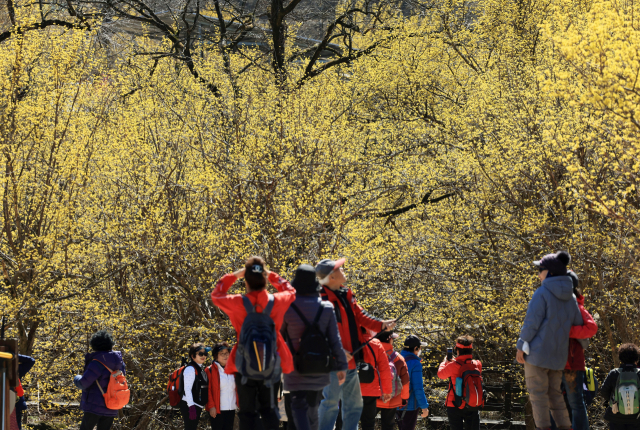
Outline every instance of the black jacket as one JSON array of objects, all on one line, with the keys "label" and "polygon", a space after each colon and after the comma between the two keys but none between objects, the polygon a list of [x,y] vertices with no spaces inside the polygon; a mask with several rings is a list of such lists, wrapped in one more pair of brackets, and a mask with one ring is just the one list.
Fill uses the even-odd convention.
[{"label": "black jacket", "polygon": [[[640,421],[639,414],[631,415],[623,415],[619,413],[615,414],[611,411],[610,400],[615,389],[620,370],[617,368],[610,371],[603,384],[600,390],[601,395],[605,401],[607,407],[604,418],[608,422],[616,424],[635,424],[640,429]],[[623,365],[624,370],[636,369],[636,365]]]}]

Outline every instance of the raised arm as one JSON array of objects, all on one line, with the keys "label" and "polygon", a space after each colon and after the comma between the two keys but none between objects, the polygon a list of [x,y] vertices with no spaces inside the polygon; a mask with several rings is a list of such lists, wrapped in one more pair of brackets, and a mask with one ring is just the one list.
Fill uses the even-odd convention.
[{"label": "raised arm", "polygon": [[223,276],[217,283],[211,294],[212,303],[227,313],[234,311],[233,301],[242,300],[241,295],[227,295],[228,291],[238,278],[234,272]]}]

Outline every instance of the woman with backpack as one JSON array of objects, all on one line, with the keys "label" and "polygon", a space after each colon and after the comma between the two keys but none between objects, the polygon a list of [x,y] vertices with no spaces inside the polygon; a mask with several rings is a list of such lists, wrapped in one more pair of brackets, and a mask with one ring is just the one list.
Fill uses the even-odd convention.
[{"label": "woman with backpack", "polygon": [[378,339],[386,353],[390,364],[394,366],[392,370],[394,382],[393,385],[394,391],[391,395],[396,394],[388,402],[384,402],[381,398],[377,398],[377,407],[381,417],[381,430],[393,430],[396,418],[396,409],[401,408],[407,403],[410,393],[410,377],[405,359],[399,354],[394,351],[394,341],[399,337],[398,334],[391,331],[386,331],[378,335]]},{"label": "woman with backpack", "polygon": [[208,377],[204,369],[204,364],[211,348],[205,346],[201,343],[195,343],[190,346],[188,354],[190,359],[181,376],[181,390],[182,398],[178,406],[183,419],[185,430],[196,430],[203,409],[208,401],[209,386]]},{"label": "woman with backpack", "polygon": [[[291,353],[280,332],[285,313],[295,298],[295,291],[288,281],[281,277],[277,273],[268,271],[264,260],[260,257],[254,256],[245,261],[245,267],[221,278],[211,294],[212,302],[227,314],[237,334],[238,342],[233,348],[225,368],[225,373],[235,375],[238,398],[240,430],[255,430],[259,413],[267,430],[278,430],[279,423],[275,408],[275,395],[281,379],[281,372],[287,374],[294,370]],[[247,294],[226,294],[232,285],[243,277]],[[272,295],[267,292],[267,281],[278,291]],[[264,342],[256,337],[254,342],[249,336],[259,332]],[[240,345],[242,353],[236,356]],[[245,327],[245,319],[250,325]],[[240,369],[236,366],[237,362],[241,365]]]},{"label": "woman with backpack", "polygon": [[120,371],[125,374],[125,366],[121,352],[112,350],[115,343],[110,333],[104,330],[94,333],[90,340],[90,346],[95,351],[85,355],[84,373],[74,377],[74,383],[82,392],[80,408],[84,413],[79,430],[92,430],[97,426],[97,430],[109,430],[118,414],[118,410],[107,408],[103,394],[107,391],[112,371]]},{"label": "woman with backpack", "polygon": [[364,362],[368,364],[371,371],[369,377],[365,377],[363,369],[359,371],[361,394],[362,392],[363,407],[360,420],[362,430],[374,430],[375,424],[375,418],[377,414],[377,400],[381,398],[383,402],[389,402],[392,396],[392,387],[393,379],[385,349],[377,338],[371,339],[371,335],[365,327],[359,327],[363,334],[363,339],[370,342],[363,349]]},{"label": "woman with backpack", "polygon": [[421,417],[426,419],[429,413],[429,404],[425,394],[422,370],[422,366],[420,356],[422,348],[426,346],[416,335],[409,335],[404,343],[404,348],[400,353],[405,360],[408,370],[410,378],[410,383],[409,388],[410,394],[406,405],[397,409],[399,430],[415,430],[418,415],[422,409]]},{"label": "woman with backpack", "polygon": [[212,430],[232,430],[237,406],[236,386],[235,379],[233,375],[226,374],[224,370],[227,364],[231,349],[226,342],[217,344],[213,347],[212,354],[214,362],[204,370],[210,382],[208,383],[209,390],[208,401],[206,405],[206,409],[209,413],[209,418]]},{"label": "woman with backpack", "polygon": [[[449,379],[449,389],[446,401],[447,414],[451,430],[480,430],[480,424],[479,407],[484,405],[484,392],[481,379],[482,363],[478,360],[472,360],[474,338],[468,335],[464,335],[457,338],[455,347],[453,351],[456,356],[450,359],[447,355],[440,365],[437,374],[439,378],[444,380]],[[466,404],[463,394],[456,395],[456,391],[463,393],[468,390],[470,394],[469,402],[474,401],[473,405]],[[478,393],[472,400],[471,397],[474,393]],[[463,376],[468,373],[474,376]],[[476,375],[470,372],[478,372]]]},{"label": "woman with backpack", "polygon": [[[338,331],[333,305],[329,302],[324,302],[319,298],[320,285],[316,278],[315,267],[303,263],[297,269],[292,284],[296,291],[296,299],[286,312],[281,331],[287,341],[294,358],[295,371],[284,375],[284,389],[290,391],[291,403],[291,415],[297,430],[318,430],[318,409],[322,395],[322,389],[330,384],[330,371],[338,371],[338,378],[344,381],[348,364]],[[331,367],[331,357],[335,357],[335,365]],[[315,356],[322,359],[314,360]]]}]

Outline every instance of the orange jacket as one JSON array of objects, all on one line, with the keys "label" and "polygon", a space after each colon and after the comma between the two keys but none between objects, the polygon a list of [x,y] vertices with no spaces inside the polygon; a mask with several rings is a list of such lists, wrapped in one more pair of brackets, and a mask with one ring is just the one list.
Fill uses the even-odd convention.
[{"label": "orange jacket", "polygon": [[[220,376],[218,367],[215,362],[209,366],[205,368],[208,380],[208,400],[206,406],[207,413],[211,408],[215,407],[217,412],[220,413]],[[236,406],[237,404],[237,390],[236,388]]]},{"label": "orange jacket", "polygon": [[[402,390],[400,394],[394,397],[388,403],[383,403],[381,399],[377,399],[377,408],[383,408],[394,409],[403,406],[403,400],[408,400],[410,393],[410,377],[405,360],[400,354],[396,353],[393,363],[396,368],[396,372],[400,377],[402,384]],[[392,345],[382,341],[381,343],[387,355],[390,356],[394,351]]]},{"label": "orange jacket", "polygon": [[[343,349],[347,352],[353,351],[349,323],[346,311],[341,301],[332,290],[324,285],[321,292],[322,300],[330,301],[333,304],[340,335],[342,341]],[[365,339],[360,331],[360,326],[376,332],[382,331],[382,321],[367,314],[361,306],[357,302],[355,296],[349,288],[347,294],[347,301],[350,305],[355,317],[355,320],[357,325],[356,330],[358,333],[360,343],[364,343]],[[356,365],[355,360],[349,360],[349,369],[355,369]],[[365,347],[364,350],[369,349]]]},{"label": "orange jacket", "polygon": [[364,354],[364,361],[368,363],[376,368],[375,379],[370,383],[360,384],[362,396],[380,397],[383,393],[387,394],[392,392],[392,374],[389,365],[388,358],[383,347],[381,342],[377,339],[373,339],[363,350]]},{"label": "orange jacket", "polygon": [[[292,355],[280,332],[284,316],[290,305],[295,299],[295,290],[288,281],[274,272],[270,272],[268,279],[271,284],[278,292],[273,294],[274,300],[271,316],[275,324],[277,335],[277,350],[280,356],[283,373],[290,373],[294,370]],[[228,315],[239,340],[241,327],[247,314],[241,294],[228,295],[227,292],[237,279],[234,274],[227,274],[220,279],[211,294],[212,302]],[[268,303],[268,294],[266,290],[254,291],[245,294],[250,300],[253,305],[257,307],[256,311],[261,312]],[[232,349],[224,373],[233,374],[237,372],[235,362],[237,343]]]},{"label": "orange jacket", "polygon": [[[451,378],[446,403],[446,407],[454,407],[454,391],[457,377],[461,376],[460,373],[461,365],[467,360],[472,359],[472,354],[457,356],[454,361],[448,361],[446,360],[441,363],[438,370],[437,375],[440,379],[446,379]],[[479,370],[483,369],[480,360],[474,360],[477,364]]]}]

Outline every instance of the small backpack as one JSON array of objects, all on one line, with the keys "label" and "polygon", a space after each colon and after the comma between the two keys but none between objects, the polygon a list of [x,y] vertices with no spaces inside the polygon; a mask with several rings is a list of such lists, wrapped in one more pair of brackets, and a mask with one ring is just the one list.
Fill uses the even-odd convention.
[{"label": "small backpack", "polygon": [[113,371],[100,361],[96,359],[93,359],[104,366],[110,373],[106,394],[96,379],[96,383],[105,400],[105,404],[108,409],[117,410],[121,409],[130,401],[130,391],[124,374],[119,370]]},{"label": "small backpack", "polygon": [[392,390],[391,394],[393,398],[401,394],[403,386],[399,372],[399,370],[394,363],[399,362],[398,354],[394,351],[393,353],[389,355],[389,362],[390,368],[392,375]]},{"label": "small backpack", "polygon": [[334,366],[334,359],[330,345],[327,338],[318,325],[324,306],[321,304],[312,323],[308,321],[296,305],[292,303],[290,307],[296,312],[306,327],[300,339],[298,351],[294,351],[292,342],[287,332],[290,348],[294,355],[294,365],[297,372],[303,375],[312,374],[323,374],[330,373]]},{"label": "small backpack", "polygon": [[623,415],[634,415],[639,413],[639,400],[640,394],[639,389],[640,385],[640,381],[638,373],[638,369],[628,370],[626,371],[620,368],[618,377],[611,401],[611,405],[615,412],[615,406],[617,406],[618,412]]},{"label": "small backpack", "polygon": [[594,372],[592,368],[585,368],[585,378],[583,395],[585,403],[588,407],[592,404],[594,399],[598,392],[598,382],[595,376]]},{"label": "small backpack", "polygon": [[241,331],[236,354],[236,366],[242,378],[240,383],[245,384],[249,379],[254,380],[265,381],[265,386],[270,386],[275,382],[280,381],[281,375],[280,358],[277,352],[277,336],[274,322],[270,315],[274,302],[274,296],[269,294],[268,304],[260,314],[256,312],[248,297],[242,296],[247,315],[241,327]]},{"label": "small backpack", "polygon": [[170,375],[169,380],[167,386],[167,393],[169,397],[169,402],[170,406],[174,407],[178,406],[181,400],[183,395],[180,391],[180,383],[181,377],[184,371],[186,366],[184,365],[177,369]]},{"label": "small backpack", "polygon": [[[460,364],[460,376],[456,378],[456,382],[454,390],[454,406],[463,409],[468,409],[477,410],[484,407],[485,391],[481,371],[476,360],[468,359],[462,364]],[[452,386],[451,381],[449,386]]]}]

